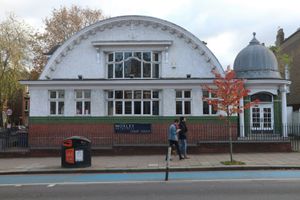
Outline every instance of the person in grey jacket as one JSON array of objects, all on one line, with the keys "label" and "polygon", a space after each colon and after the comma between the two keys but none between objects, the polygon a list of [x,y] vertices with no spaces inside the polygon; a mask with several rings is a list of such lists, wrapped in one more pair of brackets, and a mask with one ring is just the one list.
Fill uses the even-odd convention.
[{"label": "person in grey jacket", "polygon": [[177,134],[180,130],[178,128],[179,122],[177,118],[176,120],[175,118],[174,123],[172,123],[169,127],[168,131],[168,135],[169,147],[173,147],[171,146],[175,145],[177,152],[178,156],[179,154],[179,159],[182,160],[183,158],[180,151],[178,142],[178,138]]}]

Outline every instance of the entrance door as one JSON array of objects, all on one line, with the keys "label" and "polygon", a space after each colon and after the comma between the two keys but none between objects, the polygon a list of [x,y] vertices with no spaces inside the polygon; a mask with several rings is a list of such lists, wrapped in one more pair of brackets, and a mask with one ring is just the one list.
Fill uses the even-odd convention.
[{"label": "entrance door", "polygon": [[273,130],[273,106],[269,104],[267,105],[265,105],[261,104],[256,107],[252,107],[251,110],[251,129],[254,130],[260,131],[265,130]]}]

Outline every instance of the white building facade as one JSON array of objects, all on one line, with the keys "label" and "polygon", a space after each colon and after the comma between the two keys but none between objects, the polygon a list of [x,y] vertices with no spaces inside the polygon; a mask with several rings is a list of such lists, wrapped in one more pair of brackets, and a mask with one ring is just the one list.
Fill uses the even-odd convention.
[{"label": "white building facade", "polygon": [[212,82],[213,75],[211,71],[214,67],[222,74],[223,70],[218,61],[205,44],[190,33],[177,25],[155,18],[140,16],[126,16],[107,19],[84,29],[65,42],[52,56],[38,81],[29,83],[31,99],[30,116],[50,116],[55,115],[68,116],[87,115],[91,116],[128,115],[154,115],[167,116],[184,115],[197,116],[210,113],[203,113],[202,93],[201,84],[207,84]]},{"label": "white building facade", "polygon": [[[210,71],[215,70],[223,76],[224,71],[217,59],[204,43],[185,29],[167,21],[151,17],[141,16],[121,16],[104,20],[83,29],[74,35],[58,48],[50,58],[39,79],[35,81],[20,81],[29,86],[30,98],[30,127],[31,135],[35,135],[42,129],[48,127],[48,134],[53,135],[57,127],[65,127],[74,128],[73,133],[79,130],[83,132],[93,125],[97,127],[92,136],[110,137],[115,134],[113,126],[116,122],[137,123],[147,123],[152,125],[151,134],[161,134],[156,136],[157,140],[149,143],[165,142],[165,129],[174,118],[185,115],[190,121],[191,130],[190,137],[196,143],[204,137],[202,133],[202,125],[207,122],[211,124],[219,121],[219,114],[203,99],[210,96],[203,86],[213,84],[214,76]],[[258,94],[265,92],[271,95],[272,102],[266,103],[259,108],[269,112],[272,124],[274,124],[274,117],[284,123],[286,118],[284,89],[289,82],[276,76],[268,79],[261,77],[247,80],[246,85],[251,91],[251,95]],[[245,137],[250,133],[244,129],[255,126],[258,119],[263,124],[261,117],[256,114],[257,109],[252,108],[250,112],[242,113],[234,120],[242,126],[235,134],[236,138]],[[241,71],[248,69],[238,64],[235,68]],[[274,107],[278,99],[280,95],[280,106]],[[208,132],[213,135],[216,128],[211,128]],[[241,101],[242,106],[244,101],[249,101],[250,97]],[[222,137],[227,133],[218,132]],[[240,78],[245,78],[239,73]],[[218,136],[213,138],[218,141]]]}]

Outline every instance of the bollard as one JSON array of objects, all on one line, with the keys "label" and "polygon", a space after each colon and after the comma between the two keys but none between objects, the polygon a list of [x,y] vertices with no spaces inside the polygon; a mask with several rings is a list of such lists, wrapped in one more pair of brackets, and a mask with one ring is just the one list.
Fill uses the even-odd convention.
[{"label": "bollard", "polygon": [[165,181],[168,181],[169,173],[169,165],[171,154],[171,147],[168,147],[168,150],[166,162],[166,170],[165,177]]}]

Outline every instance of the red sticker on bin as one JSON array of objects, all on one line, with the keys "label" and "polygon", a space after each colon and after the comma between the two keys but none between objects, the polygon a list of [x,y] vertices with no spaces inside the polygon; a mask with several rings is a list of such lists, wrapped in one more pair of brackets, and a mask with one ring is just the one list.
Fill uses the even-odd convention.
[{"label": "red sticker on bin", "polygon": [[63,142],[63,146],[68,147],[72,147],[72,140],[66,140]]},{"label": "red sticker on bin", "polygon": [[71,149],[66,149],[65,152],[65,162],[69,164],[74,164],[75,163],[74,154],[74,149],[73,148]]}]

